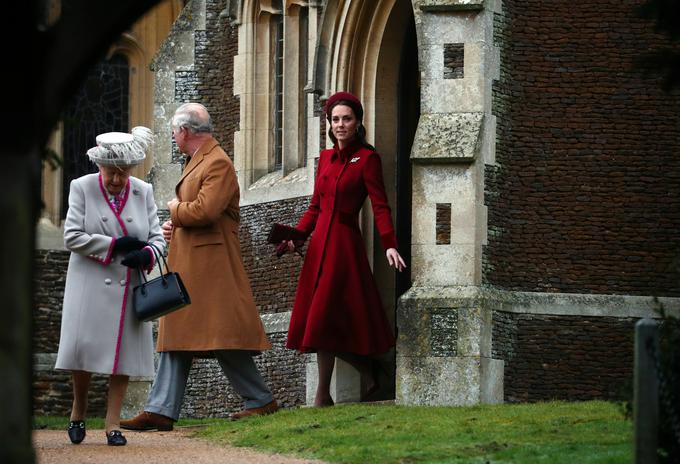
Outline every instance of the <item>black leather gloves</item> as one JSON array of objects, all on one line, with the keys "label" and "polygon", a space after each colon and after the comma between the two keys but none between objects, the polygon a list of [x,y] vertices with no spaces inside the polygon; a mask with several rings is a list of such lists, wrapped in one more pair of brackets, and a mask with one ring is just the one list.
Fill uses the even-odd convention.
[{"label": "black leather gloves", "polygon": [[114,251],[117,252],[126,253],[133,250],[140,250],[149,244],[148,243],[131,236],[121,236],[116,239],[114,246]]},{"label": "black leather gloves", "polygon": [[148,267],[151,263],[151,253],[147,250],[134,250],[127,253],[121,263],[125,266],[133,268],[140,268],[144,269]]}]

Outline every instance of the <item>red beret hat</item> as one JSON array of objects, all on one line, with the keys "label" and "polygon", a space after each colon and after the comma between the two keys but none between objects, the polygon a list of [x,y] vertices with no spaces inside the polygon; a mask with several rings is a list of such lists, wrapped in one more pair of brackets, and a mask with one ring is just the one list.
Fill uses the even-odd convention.
[{"label": "red beret hat", "polygon": [[328,98],[325,107],[325,111],[328,119],[330,121],[332,109],[338,102],[343,102],[352,109],[355,115],[360,121],[363,120],[363,106],[358,98],[349,92],[337,92]]}]

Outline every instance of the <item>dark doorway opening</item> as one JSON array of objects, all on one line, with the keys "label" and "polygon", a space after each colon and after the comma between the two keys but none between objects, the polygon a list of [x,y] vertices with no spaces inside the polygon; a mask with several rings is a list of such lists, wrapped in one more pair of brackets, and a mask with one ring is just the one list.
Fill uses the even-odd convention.
[{"label": "dark doorway opening", "polygon": [[398,110],[396,192],[397,203],[396,214],[396,232],[401,254],[408,266],[403,272],[397,273],[395,289],[395,300],[411,287],[411,243],[412,187],[410,154],[420,114],[420,75],[419,71],[416,33],[414,21],[412,17],[407,27],[400,63],[398,87]]},{"label": "dark doorway opening", "polygon": [[[374,229],[373,250],[373,268],[387,314],[397,337],[396,312],[399,297],[411,287],[411,265],[412,191],[410,154],[420,114],[420,87],[417,39],[412,3],[407,0],[398,0],[394,5],[387,24],[380,53],[378,69],[390,71],[377,77],[375,116],[377,147],[383,158],[383,172],[397,236],[399,252],[406,262],[407,268],[402,272],[396,272],[388,266],[378,233]],[[377,400],[390,400],[396,398],[396,351],[392,350],[381,357],[380,390]]]}]

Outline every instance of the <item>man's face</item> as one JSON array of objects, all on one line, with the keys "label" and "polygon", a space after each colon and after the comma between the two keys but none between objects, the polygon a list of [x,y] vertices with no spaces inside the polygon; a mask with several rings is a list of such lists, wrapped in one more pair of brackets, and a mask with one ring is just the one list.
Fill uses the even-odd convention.
[{"label": "man's face", "polygon": [[185,149],[186,147],[186,138],[188,130],[183,127],[173,127],[172,132],[173,136],[173,140],[174,140],[178,148],[182,153],[186,153]]}]

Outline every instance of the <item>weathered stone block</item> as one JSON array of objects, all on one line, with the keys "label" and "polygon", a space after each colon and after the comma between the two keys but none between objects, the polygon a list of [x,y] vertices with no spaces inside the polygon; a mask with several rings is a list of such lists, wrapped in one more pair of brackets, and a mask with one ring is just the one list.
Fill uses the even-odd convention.
[{"label": "weathered stone block", "polygon": [[401,298],[397,312],[398,340],[398,351],[403,356],[491,356],[491,340],[492,312],[486,308],[483,300],[474,296],[468,300],[465,295],[469,292],[460,287],[458,292],[450,288],[445,292],[437,292],[434,288],[424,292],[410,290]]},{"label": "weathered stone block", "polygon": [[177,164],[159,164],[154,167],[152,171],[154,178],[154,195],[158,208],[167,208],[166,203],[176,196],[174,188],[176,184],[176,180],[180,178],[181,174],[181,165]]},{"label": "weathered stone block", "polygon": [[397,355],[396,404],[423,405],[472,405],[482,403],[502,403],[502,370],[503,362],[479,357],[411,357]]},{"label": "weathered stone block", "polygon": [[487,308],[489,296],[485,291],[475,287],[413,287],[401,297],[397,312],[398,337],[397,344],[397,401],[406,404],[454,404],[458,405],[501,402],[503,398],[503,361],[491,359],[492,312]]},{"label": "weathered stone block", "polygon": [[470,162],[474,160],[480,148],[482,125],[484,118],[483,113],[452,113],[448,114],[422,114],[416,133],[411,158],[415,161],[426,161]]},{"label": "weathered stone block", "polygon": [[476,257],[478,253],[476,246],[472,244],[460,244],[444,246],[432,244],[433,245],[412,245],[412,259],[411,266],[413,283],[417,285],[430,284],[440,286],[450,285],[454,286],[475,285],[477,272],[476,265]]},{"label": "weathered stone block", "polygon": [[[335,403],[359,402],[361,397],[361,382],[359,373],[349,364],[337,358],[331,382],[330,393]],[[315,355],[311,355],[307,357],[306,370],[306,405],[313,405],[318,384],[318,369]]]},{"label": "weathered stone block", "polygon": [[430,318],[432,314],[428,311],[422,310],[417,304],[417,300],[412,300],[407,298],[400,301],[397,313],[398,341],[397,340],[398,351],[401,355],[408,356],[429,356],[431,349],[430,332],[429,328],[431,324]]},{"label": "weathered stone block", "polygon": [[462,356],[482,356],[489,357],[491,354],[491,340],[492,312],[485,308],[475,307],[469,308],[460,308],[458,311],[459,324],[458,335],[458,342],[459,354]]},{"label": "weathered stone block", "polygon": [[148,394],[151,387],[152,379],[144,378],[131,378],[129,381],[127,390],[123,402],[121,410],[121,417],[128,418],[136,416],[139,412],[144,410]]}]

